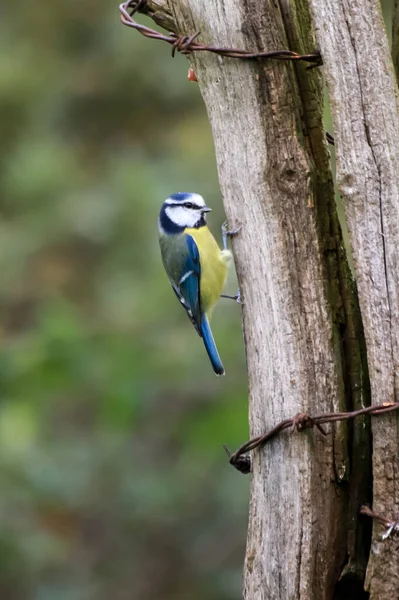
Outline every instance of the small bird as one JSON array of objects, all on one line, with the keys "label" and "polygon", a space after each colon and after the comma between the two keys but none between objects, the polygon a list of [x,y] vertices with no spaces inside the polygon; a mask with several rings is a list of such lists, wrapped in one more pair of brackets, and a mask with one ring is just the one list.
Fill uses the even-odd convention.
[{"label": "small bird", "polygon": [[163,203],[158,220],[159,240],[163,264],[173,289],[199,335],[202,339],[214,371],[218,375],[224,375],[224,368],[217,350],[209,324],[209,320],[213,309],[222,292],[226,280],[228,264],[231,260],[231,253],[226,248],[226,236],[235,232],[224,231],[223,240],[225,249],[221,250],[206,224],[206,213],[211,211],[200,194],[179,192],[171,195]]}]

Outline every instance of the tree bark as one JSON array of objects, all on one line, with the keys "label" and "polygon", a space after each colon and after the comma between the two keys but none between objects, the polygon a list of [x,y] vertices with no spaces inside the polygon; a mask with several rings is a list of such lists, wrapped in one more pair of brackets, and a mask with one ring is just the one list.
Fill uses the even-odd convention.
[{"label": "tree bark", "polygon": [[[316,413],[361,407],[370,402],[367,365],[370,370],[372,401],[376,404],[395,400],[397,391],[398,335],[399,194],[398,111],[389,53],[376,0],[170,0],[148,0],[146,9],[159,22],[167,20],[168,28],[189,36],[200,29],[200,41],[211,45],[263,50],[289,49],[309,53],[315,48],[309,11],[311,7],[330,95],[336,139],[338,185],[345,204],[367,343],[367,360],[356,290],[350,277],[335,206],[333,187],[322,123],[323,90],[320,73],[286,63],[234,60],[203,52],[190,55],[212,127],[221,189],[229,225],[243,227],[233,243],[238,280],[244,301],[243,323],[248,365],[251,435],[257,435],[298,412]],[[368,523],[357,518],[360,505],[371,500],[369,423],[366,418],[350,427],[336,425],[325,439],[314,432],[280,437],[254,455],[249,526],[244,577],[244,595],[247,600],[273,599],[312,600],[361,598],[369,548]],[[395,416],[377,417],[373,423],[373,510],[393,519],[399,515],[398,430]],[[393,552],[391,542],[380,542],[378,526],[374,532],[367,584],[372,599],[399,598],[399,554]]]},{"label": "tree bark", "polygon": [[[230,227],[242,226],[241,234],[233,241],[238,279],[244,301],[243,318],[248,367],[251,435],[258,435],[288,416],[301,412],[330,411],[342,406],[344,385],[340,362],[336,357],[335,336],[332,311],[327,299],[327,272],[318,229],[315,168],[309,141],[304,139],[298,88],[292,66],[286,64],[234,61],[203,53],[192,55],[192,60],[213,132],[220,184]],[[338,483],[346,479],[347,467],[346,450],[339,435],[322,439],[312,432],[308,435],[282,437],[254,456],[251,490],[250,514],[244,577],[244,597],[248,599],[329,599],[344,561],[346,548],[344,517],[346,498]],[[180,31],[187,35],[200,29],[203,41],[220,46],[266,49],[287,48],[287,41],[281,11],[274,3],[193,0],[171,4]]]},{"label": "tree bark", "polygon": [[[399,152],[398,143],[399,127],[397,93],[379,2],[375,0],[310,0],[318,40],[325,65],[324,72],[329,90],[336,143],[337,171],[338,186],[344,202],[358,285],[361,310],[365,329],[372,398],[374,404],[396,401],[398,397],[399,319]],[[394,519],[399,516],[399,434],[397,418],[395,414],[373,420],[373,507],[375,511]],[[376,525],[368,569],[367,585],[371,599],[399,598],[399,554],[394,552],[392,544],[380,540],[380,528]]]}]

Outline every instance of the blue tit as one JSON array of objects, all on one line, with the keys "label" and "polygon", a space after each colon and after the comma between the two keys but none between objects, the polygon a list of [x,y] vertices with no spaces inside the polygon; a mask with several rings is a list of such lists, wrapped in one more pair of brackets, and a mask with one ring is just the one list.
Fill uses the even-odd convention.
[{"label": "blue tit", "polygon": [[211,210],[200,195],[193,193],[174,193],[163,202],[158,221],[160,246],[163,264],[174,291],[203,342],[214,371],[218,375],[224,374],[224,368],[217,350],[210,327],[209,320],[213,309],[222,292],[226,280],[228,263],[231,259],[231,254],[227,249],[221,250],[206,224],[206,214]]}]

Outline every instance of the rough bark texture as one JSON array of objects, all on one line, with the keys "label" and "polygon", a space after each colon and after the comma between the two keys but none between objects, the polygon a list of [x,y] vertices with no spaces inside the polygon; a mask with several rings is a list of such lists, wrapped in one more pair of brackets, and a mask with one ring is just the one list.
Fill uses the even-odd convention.
[{"label": "rough bark texture", "polygon": [[[242,226],[240,234],[233,242],[238,277],[244,300],[243,314],[249,376],[251,434],[256,435],[297,412],[325,412],[364,404],[362,378],[361,325],[356,314],[356,296],[349,275],[333,197],[333,188],[322,124],[322,90],[319,73],[285,63],[231,60],[200,52],[191,57],[212,126],[221,188],[230,227]],[[364,577],[364,559],[357,551],[357,498],[367,501],[367,455],[365,451],[356,488],[348,484],[350,459],[359,461],[359,441],[367,448],[367,427],[355,428],[356,446],[348,444],[348,427],[337,425],[326,439],[311,431],[302,435],[282,436],[254,457],[249,527],[243,591],[247,600],[273,599],[314,600],[331,599],[344,565]],[[273,50],[289,48],[311,52],[314,48],[306,1],[284,2],[249,0],[175,0],[167,5],[175,20],[174,29],[186,35],[201,30],[201,41],[215,45]]]},{"label": "rough bark texture", "polygon": [[[297,89],[292,65],[245,63],[202,54],[192,58],[213,131],[220,183],[229,224],[243,228],[234,243],[237,273],[244,300],[244,325],[249,377],[251,434],[257,435],[289,415],[337,408],[343,395],[343,385],[335,359],[332,317],[326,298],[326,272],[321,256],[315,212],[314,166],[303,141]],[[345,556],[345,540],[342,520],[346,496],[337,483],[346,475],[346,455],[339,443],[334,455],[334,438],[322,439],[312,432],[305,436],[284,436],[254,457],[247,550],[244,577],[244,597],[248,599],[322,599],[330,596]],[[287,44],[280,9],[272,2],[252,2],[194,0],[172,5],[181,31],[187,34],[201,29],[202,39],[217,45],[250,48],[285,48]]]},{"label": "rough bark texture", "polygon": [[[325,64],[324,71],[329,90],[336,142],[337,176],[340,193],[344,201],[358,284],[360,303],[366,338],[372,398],[374,404],[398,400],[399,322],[399,133],[398,108],[395,82],[379,4],[376,0],[310,0],[318,41]],[[397,416],[393,415],[373,420],[373,509],[391,518],[397,518],[399,514],[399,433]],[[368,570],[367,585],[372,600],[399,598],[399,553],[394,551],[394,542],[382,542],[380,536],[380,527],[375,526]]]},{"label": "rough bark texture", "polygon": [[178,32],[177,26],[178,27],[170,8],[167,0],[148,0],[143,6],[140,11],[153,19],[159,26],[164,28],[169,32]]},{"label": "rough bark texture", "polygon": [[[315,176],[317,183],[316,199],[318,203],[317,214],[320,237],[328,272],[328,296],[334,315],[335,333],[342,346],[342,357],[346,388],[346,410],[356,410],[370,404],[370,398],[365,341],[358,303],[357,291],[353,283],[343,247],[342,238],[337,216],[330,162],[330,155],[324,144],[325,134],[322,120],[323,112],[320,76],[320,71],[314,72],[311,78],[305,64],[297,64],[296,70],[302,103],[302,110],[316,167]],[[349,598],[358,595],[363,588],[370,544],[371,524],[359,517],[359,507],[362,503],[371,502],[371,440],[369,419],[364,417],[346,426],[338,426],[337,436],[342,435],[348,440],[346,464],[348,468],[345,479],[348,485],[347,530],[347,557],[334,598]],[[303,54],[316,46],[311,20],[308,0],[280,0],[290,50]],[[337,347],[336,357],[340,355]]]}]

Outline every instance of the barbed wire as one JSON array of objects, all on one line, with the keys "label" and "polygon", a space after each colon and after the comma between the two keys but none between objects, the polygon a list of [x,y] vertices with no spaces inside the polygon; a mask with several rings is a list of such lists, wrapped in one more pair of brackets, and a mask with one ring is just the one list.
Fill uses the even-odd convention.
[{"label": "barbed wire", "polygon": [[334,136],[327,131],[326,132],[326,139],[329,144],[335,146],[335,140]]},{"label": "barbed wire", "polygon": [[328,432],[321,426],[324,424],[353,419],[360,416],[369,415],[376,416],[394,411],[399,409],[399,402],[394,403],[385,403],[381,405],[372,406],[350,412],[327,413],[314,416],[310,416],[304,413],[299,413],[293,418],[284,420],[277,425],[265,434],[252,438],[245,443],[235,452],[231,453],[226,445],[223,446],[229,458],[229,462],[239,471],[245,474],[250,473],[251,469],[251,460],[248,453],[265,444],[285,429],[291,429],[292,432],[297,431],[299,432],[316,427],[321,434],[326,436]]},{"label": "barbed wire", "polygon": [[148,3],[147,0],[129,0],[120,5],[119,8],[121,15],[121,22],[125,25],[134,29],[147,38],[160,40],[172,45],[172,56],[174,56],[176,51],[186,55],[192,52],[205,51],[232,58],[249,59],[266,59],[281,60],[302,61],[312,63],[306,69],[310,69],[321,66],[323,64],[320,51],[316,50],[311,53],[302,55],[289,50],[266,51],[256,52],[233,48],[217,47],[207,45],[196,42],[196,38],[200,35],[199,31],[189,36],[179,35],[173,32],[166,35],[148,27],[140,24],[133,19],[134,14],[143,10]]},{"label": "barbed wire", "polygon": [[[378,522],[380,524],[385,528],[385,532],[381,536],[382,540],[385,540],[391,536],[395,536],[399,537],[399,520],[395,521],[382,516],[374,512],[367,506],[363,505],[360,510],[360,514],[367,516]],[[399,550],[399,546],[395,549]]]}]

